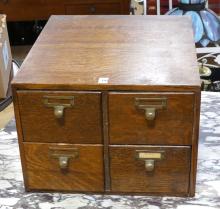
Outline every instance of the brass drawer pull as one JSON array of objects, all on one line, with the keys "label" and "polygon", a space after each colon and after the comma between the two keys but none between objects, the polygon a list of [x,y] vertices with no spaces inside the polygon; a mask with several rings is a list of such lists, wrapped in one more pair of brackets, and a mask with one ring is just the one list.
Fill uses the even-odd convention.
[{"label": "brass drawer pull", "polygon": [[69,161],[71,158],[74,159],[78,158],[79,154],[77,149],[75,148],[65,148],[53,147],[49,147],[49,156],[54,158],[58,158],[59,162],[60,169],[63,170],[67,170],[69,165]]},{"label": "brass drawer pull", "polygon": [[156,110],[163,109],[165,109],[167,106],[167,98],[135,98],[135,104],[138,109],[142,109],[145,110],[145,116],[146,120],[147,120],[151,121],[155,119],[156,115]]},{"label": "brass drawer pull", "polygon": [[89,9],[91,13],[95,13],[96,11],[96,6],[95,5],[91,5]]},{"label": "brass drawer pull", "polygon": [[67,169],[68,167],[68,165],[69,157],[65,156],[60,156],[59,159],[59,164],[61,169]]},{"label": "brass drawer pull", "polygon": [[[53,107],[54,109],[54,116],[58,119],[63,118],[64,114],[64,109],[67,108],[72,108],[74,104],[74,96],[44,96],[43,99],[44,105],[47,107]],[[60,100],[69,101],[69,103],[50,102],[50,100]]]},{"label": "brass drawer pull", "polygon": [[141,150],[137,150],[136,153],[136,157],[137,159],[145,161],[145,170],[148,172],[152,172],[154,170],[155,166],[155,162],[156,160],[160,160],[164,158],[163,151],[154,152]]},{"label": "brass drawer pull", "polygon": [[154,170],[155,164],[154,166],[155,163],[154,162],[156,161],[152,160],[145,160],[145,167],[146,171],[150,172]]}]

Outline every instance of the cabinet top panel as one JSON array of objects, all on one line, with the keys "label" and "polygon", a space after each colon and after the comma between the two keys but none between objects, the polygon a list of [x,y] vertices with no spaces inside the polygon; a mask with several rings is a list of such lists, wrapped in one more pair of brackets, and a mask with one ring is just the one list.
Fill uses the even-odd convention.
[{"label": "cabinet top panel", "polygon": [[186,17],[168,16],[52,16],[49,20],[24,62],[20,71],[12,83],[16,88],[39,89],[45,88],[50,89],[67,89],[120,90],[176,90],[199,89],[200,85],[193,34],[190,18]]}]

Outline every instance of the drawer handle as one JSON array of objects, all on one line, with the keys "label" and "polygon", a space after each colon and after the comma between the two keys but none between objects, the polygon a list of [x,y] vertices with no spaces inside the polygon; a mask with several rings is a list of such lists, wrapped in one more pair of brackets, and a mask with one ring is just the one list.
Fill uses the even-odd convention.
[{"label": "drawer handle", "polygon": [[49,147],[49,156],[53,158],[57,158],[59,161],[59,165],[61,170],[67,170],[69,165],[69,161],[71,158],[74,159],[78,158],[79,154],[77,149],[75,148],[63,148],[53,147]]},{"label": "drawer handle", "polygon": [[61,169],[67,169],[68,167],[68,165],[69,157],[65,156],[60,156],[59,159],[59,165]]},{"label": "drawer handle", "polygon": [[145,170],[148,172],[150,172],[154,170],[155,164],[155,160],[145,160]]},{"label": "drawer handle", "polygon": [[96,11],[96,8],[93,4],[90,8],[90,12],[93,13],[97,12]]},{"label": "drawer handle", "polygon": [[[74,97],[72,96],[44,96],[43,99],[44,105],[47,107],[53,107],[54,109],[54,116],[58,119],[63,118],[64,114],[64,109],[67,108],[72,108],[74,105]],[[49,101],[52,100],[62,100],[66,101],[64,100],[70,101],[67,103],[51,102]]]},{"label": "drawer handle", "polygon": [[135,106],[139,109],[141,109],[145,111],[145,116],[146,120],[147,120],[151,121],[155,119],[156,115],[156,110],[163,109],[165,109],[167,106],[167,98],[135,98]]},{"label": "drawer handle", "polygon": [[154,171],[155,167],[155,162],[156,160],[160,160],[163,159],[164,155],[163,156],[163,151],[156,152],[144,151],[142,150],[138,151],[137,149],[136,154],[136,158],[140,160],[143,160],[145,163],[145,169],[147,172],[151,172]]}]

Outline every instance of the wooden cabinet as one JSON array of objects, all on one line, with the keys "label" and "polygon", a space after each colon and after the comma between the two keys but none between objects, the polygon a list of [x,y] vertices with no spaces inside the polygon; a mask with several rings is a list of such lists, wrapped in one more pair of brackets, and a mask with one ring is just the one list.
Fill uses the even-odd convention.
[{"label": "wooden cabinet", "polygon": [[157,17],[135,16],[52,16],[48,22],[23,64],[20,71],[13,82],[13,96],[25,187],[27,191],[34,190],[43,190],[104,193],[122,193],[181,196],[193,196],[195,191],[200,103],[200,84],[192,33],[191,23],[187,18],[167,16]]},{"label": "wooden cabinet", "polygon": [[56,1],[48,0],[16,0],[14,1],[6,0],[0,2],[0,13],[3,13],[7,15],[7,21],[19,21],[36,20],[40,19],[41,20],[48,19],[52,15],[65,15],[63,14],[72,15],[115,15],[129,14],[130,9],[130,0],[60,0],[62,1],[54,0]]}]

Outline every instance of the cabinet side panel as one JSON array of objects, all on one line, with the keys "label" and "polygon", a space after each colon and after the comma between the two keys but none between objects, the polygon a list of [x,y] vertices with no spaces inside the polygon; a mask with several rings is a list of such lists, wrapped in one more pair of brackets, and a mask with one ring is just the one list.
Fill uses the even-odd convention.
[{"label": "cabinet side panel", "polygon": [[18,102],[17,90],[12,84],[12,94],[13,98],[14,112],[16,121],[16,125],[18,140],[19,147],[20,153],[21,162],[23,174],[24,184],[26,190],[28,190],[28,186],[27,181],[26,171],[25,156],[23,144],[23,135],[21,122],[20,117],[19,105]]},{"label": "cabinet side panel", "polygon": [[195,94],[194,112],[194,116],[193,133],[192,138],[191,163],[190,183],[189,192],[189,196],[193,196],[195,195],[196,177],[197,169],[198,151],[199,130],[200,119],[200,115],[201,97],[201,93],[200,91],[196,93]]}]

